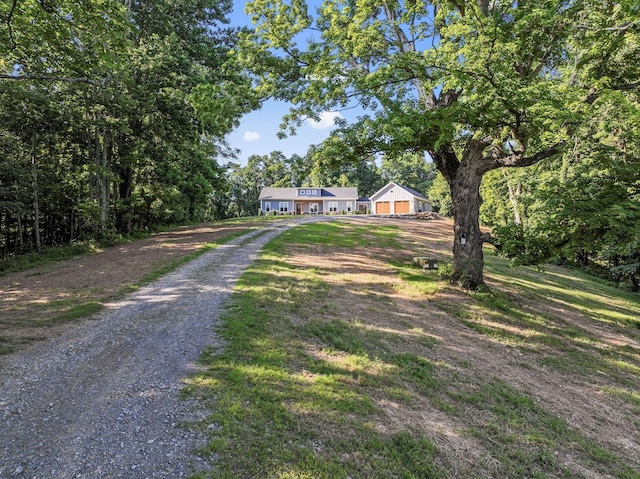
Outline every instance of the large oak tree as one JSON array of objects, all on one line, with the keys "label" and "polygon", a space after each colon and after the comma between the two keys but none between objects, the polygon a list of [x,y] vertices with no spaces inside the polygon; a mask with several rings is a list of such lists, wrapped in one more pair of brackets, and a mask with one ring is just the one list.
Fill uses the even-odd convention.
[{"label": "large oak tree", "polygon": [[246,6],[256,25],[255,32],[245,38],[238,56],[256,75],[259,93],[291,101],[294,106],[282,127],[294,129],[305,116],[316,116],[323,110],[360,106],[370,111],[355,124],[340,129],[332,138],[345,144],[345,158],[353,154],[410,150],[429,153],[451,190],[454,220],[454,279],[472,290],[484,285],[482,244],[489,239],[479,228],[480,186],[484,174],[498,168],[528,167],[558,153],[585,106],[589,85],[566,82],[566,73],[574,59],[568,47],[585,5],[579,2],[535,1],[504,2],[485,0],[468,1],[376,0],[326,0],[313,12],[303,0],[255,0]]}]

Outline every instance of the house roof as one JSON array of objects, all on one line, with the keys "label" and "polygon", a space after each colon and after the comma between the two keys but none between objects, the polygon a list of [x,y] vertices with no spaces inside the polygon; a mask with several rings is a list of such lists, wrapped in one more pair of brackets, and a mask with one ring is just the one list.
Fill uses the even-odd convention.
[{"label": "house roof", "polygon": [[430,200],[420,193],[408,187],[399,184],[394,182],[390,182],[375,193],[369,198],[373,201],[377,196],[381,196],[389,187],[396,187],[403,190],[407,192],[411,195],[415,197],[424,201],[430,202]]},{"label": "house roof", "polygon": [[[303,188],[291,187],[278,188],[272,187],[264,187],[259,195],[259,199],[285,200],[298,199],[328,199],[332,198],[339,199],[354,199],[358,198],[357,187],[307,187]],[[301,189],[310,189],[321,190],[321,195],[313,196],[299,196],[297,191]]]}]

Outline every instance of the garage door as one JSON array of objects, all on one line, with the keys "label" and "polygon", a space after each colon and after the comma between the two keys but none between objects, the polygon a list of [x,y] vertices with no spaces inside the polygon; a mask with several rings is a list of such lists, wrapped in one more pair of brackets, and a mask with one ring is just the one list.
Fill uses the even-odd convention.
[{"label": "garage door", "polygon": [[376,205],[376,214],[389,214],[390,212],[390,202],[386,201],[387,202],[377,202]]},{"label": "garage door", "polygon": [[394,212],[397,214],[410,213],[410,205],[409,201],[395,201],[394,206]]}]

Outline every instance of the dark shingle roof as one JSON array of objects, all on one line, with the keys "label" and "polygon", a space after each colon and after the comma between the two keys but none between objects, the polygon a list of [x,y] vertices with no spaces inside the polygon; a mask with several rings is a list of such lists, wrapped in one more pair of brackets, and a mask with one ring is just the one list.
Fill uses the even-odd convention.
[{"label": "dark shingle roof", "polygon": [[[336,199],[356,199],[358,195],[356,187],[307,187],[303,188],[291,187],[278,188],[274,187],[267,187],[262,189],[258,199],[268,199],[281,200],[307,198],[322,198],[332,197]],[[321,195],[313,196],[298,196],[298,189],[310,189],[321,190]]]}]

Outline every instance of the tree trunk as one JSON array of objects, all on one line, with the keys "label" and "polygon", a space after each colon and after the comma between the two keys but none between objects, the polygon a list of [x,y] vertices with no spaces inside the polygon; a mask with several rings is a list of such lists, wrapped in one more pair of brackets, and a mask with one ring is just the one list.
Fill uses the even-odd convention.
[{"label": "tree trunk", "polygon": [[119,168],[119,182],[118,186],[119,198],[119,205],[117,213],[117,230],[122,233],[129,234],[132,232],[131,217],[131,198],[133,190],[133,179],[134,171],[130,166],[126,165]]},{"label": "tree trunk", "polygon": [[582,248],[579,248],[576,252],[576,257],[577,261],[582,265],[580,266],[587,267],[589,264],[589,253]]},{"label": "tree trunk", "polygon": [[34,218],[34,228],[35,246],[38,253],[42,252],[40,229],[39,193],[38,188],[37,156],[36,155],[36,134],[34,130],[32,142],[32,162],[33,196]]},{"label": "tree trunk", "polygon": [[633,292],[638,292],[640,288],[639,282],[635,275],[635,274],[632,273],[628,275],[628,278],[630,282],[631,290]]},{"label": "tree trunk", "polygon": [[17,247],[18,245],[17,253],[21,254],[25,252],[24,243],[24,230],[21,217],[23,215],[18,211],[16,215],[17,221]]},{"label": "tree trunk", "polygon": [[518,180],[516,187],[513,186],[504,168],[502,171],[507,183],[509,197],[509,201],[513,209],[514,219],[514,223],[518,226],[522,226],[522,220],[520,212],[519,196],[520,196],[522,187],[522,183]]},{"label": "tree trunk", "polygon": [[108,162],[109,164],[107,131],[104,127],[103,132],[101,167],[99,180],[100,188],[100,224],[103,234],[106,230],[109,207],[109,197],[110,179],[107,173]]},{"label": "tree trunk", "polygon": [[477,162],[463,160],[449,183],[453,205],[454,224],[453,263],[453,279],[459,283],[462,287],[474,290],[484,286],[483,269],[483,238],[479,224],[479,210],[481,202],[480,189],[483,174]]}]

